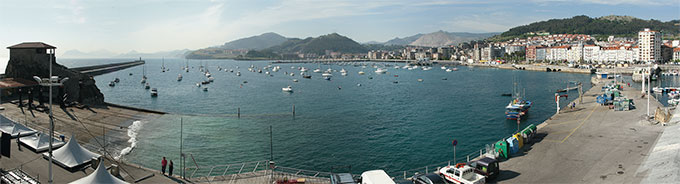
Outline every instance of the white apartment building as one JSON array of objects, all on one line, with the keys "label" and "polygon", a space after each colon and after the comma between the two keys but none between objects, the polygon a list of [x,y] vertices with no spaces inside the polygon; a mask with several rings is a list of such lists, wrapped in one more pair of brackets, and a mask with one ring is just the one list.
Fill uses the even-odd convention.
[{"label": "white apartment building", "polygon": [[639,57],[639,61],[650,62],[654,62],[661,61],[661,36],[659,32],[650,30],[649,28],[645,28],[644,30],[639,32],[638,35]]}]

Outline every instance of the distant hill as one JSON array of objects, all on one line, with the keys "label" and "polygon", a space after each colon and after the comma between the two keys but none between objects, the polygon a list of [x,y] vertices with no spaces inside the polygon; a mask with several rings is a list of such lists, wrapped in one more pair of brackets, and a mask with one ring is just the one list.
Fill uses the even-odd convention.
[{"label": "distant hill", "polygon": [[259,50],[267,48],[278,45],[288,40],[288,39],[276,33],[271,32],[265,33],[260,35],[239,39],[225,43],[221,48],[228,49],[232,49]]},{"label": "distant hill", "polygon": [[65,52],[59,57],[64,58],[110,58],[114,57],[119,54],[106,50],[100,50],[89,52],[84,52],[77,50],[69,50]]},{"label": "distant hill", "polygon": [[417,34],[412,36],[401,38],[398,37],[390,40],[382,44],[387,45],[408,45],[413,42],[420,38],[423,34]]},{"label": "distant hill", "polygon": [[138,57],[147,58],[160,58],[164,57],[169,58],[182,58],[191,50],[185,49],[181,50],[165,51],[150,53],[141,53],[133,50],[127,53],[121,54],[116,53],[106,50],[100,50],[89,52],[84,52],[77,50],[70,50],[63,53],[60,57],[63,58],[140,58]]},{"label": "distant hill", "polygon": [[290,39],[282,44],[263,50],[276,53],[314,53],[320,55],[324,55],[326,50],[337,52],[346,53],[363,53],[368,51],[365,47],[351,39],[347,37],[340,35],[336,33],[331,33],[333,34],[324,35],[314,38],[310,37],[305,39]]},{"label": "distant hill", "polygon": [[181,49],[183,50],[163,51],[156,52],[150,53],[140,53],[134,50],[127,53],[121,54],[116,56],[116,57],[125,58],[140,58],[138,57],[145,58],[184,58],[186,54],[187,54],[191,51],[187,49]]},{"label": "distant hill", "polygon": [[476,40],[481,40],[495,35],[499,33],[477,33],[455,32],[451,32],[439,31],[423,35],[419,38],[408,45],[420,46],[433,47],[438,47],[452,45],[465,42]]},{"label": "distant hill", "polygon": [[431,47],[438,47],[457,44],[470,41],[477,40],[482,40],[500,33],[478,33],[456,32],[448,32],[439,30],[441,31],[424,34],[420,33],[412,36],[401,38],[395,38],[381,44],[386,45],[399,45],[404,46],[409,45]]},{"label": "distant hill", "polygon": [[645,20],[628,16],[619,16],[613,15],[597,18],[593,18],[583,15],[570,18],[560,19],[551,19],[546,21],[542,21],[512,28],[496,37],[492,38],[497,40],[508,39],[525,36],[526,33],[533,32],[547,32],[553,34],[578,34],[601,35],[615,35],[635,37],[638,31],[648,28],[663,32],[665,36],[678,35],[680,31],[677,24],[680,23],[680,20],[675,20],[664,22],[657,20]]}]

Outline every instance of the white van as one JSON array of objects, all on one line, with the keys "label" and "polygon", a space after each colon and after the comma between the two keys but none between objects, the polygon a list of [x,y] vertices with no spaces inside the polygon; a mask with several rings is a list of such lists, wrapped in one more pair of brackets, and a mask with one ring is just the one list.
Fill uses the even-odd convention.
[{"label": "white van", "polygon": [[367,171],[362,173],[361,176],[361,184],[396,184],[389,176],[384,170],[370,170],[372,171]]}]

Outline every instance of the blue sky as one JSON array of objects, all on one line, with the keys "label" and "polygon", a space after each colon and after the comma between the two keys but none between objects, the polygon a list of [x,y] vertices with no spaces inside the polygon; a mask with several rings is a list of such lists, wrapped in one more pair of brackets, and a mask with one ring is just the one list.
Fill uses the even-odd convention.
[{"label": "blue sky", "polygon": [[[645,19],[656,19],[666,21],[680,18],[680,3],[676,0],[528,0],[521,1],[507,0],[476,1],[472,0],[454,0],[450,1],[432,0],[349,0],[345,1],[295,0],[276,1],[268,0],[210,0],[200,1],[178,0],[167,1],[155,0],[120,0],[116,1],[94,0],[85,1],[73,0],[68,1],[0,0],[0,45],[4,47],[26,41],[42,41],[58,47],[56,55],[74,49],[88,52],[104,49],[119,53],[131,51],[148,52],[181,49],[195,49],[222,44],[227,41],[268,32],[275,32],[288,37],[308,37],[336,32],[361,42],[374,41],[384,41],[397,37],[402,37],[441,30],[455,32],[502,32],[512,27],[542,20],[571,17],[577,15],[596,17],[613,14],[634,16]],[[1,61],[6,63],[8,52],[5,48],[0,54]]]}]

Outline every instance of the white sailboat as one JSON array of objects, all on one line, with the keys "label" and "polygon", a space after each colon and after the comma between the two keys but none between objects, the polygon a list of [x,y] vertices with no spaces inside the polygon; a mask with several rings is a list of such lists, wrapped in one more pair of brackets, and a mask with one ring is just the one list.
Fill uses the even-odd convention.
[{"label": "white sailboat", "polygon": [[146,80],[147,78],[145,74],[145,65],[143,65],[143,74],[141,82],[142,84],[146,83]]},{"label": "white sailboat", "polygon": [[375,72],[375,73],[380,74],[385,74],[387,71],[387,69],[382,68],[378,68]]},{"label": "white sailboat", "polygon": [[293,92],[293,90],[291,86],[290,85],[284,88],[282,88],[282,91],[285,92]]}]

